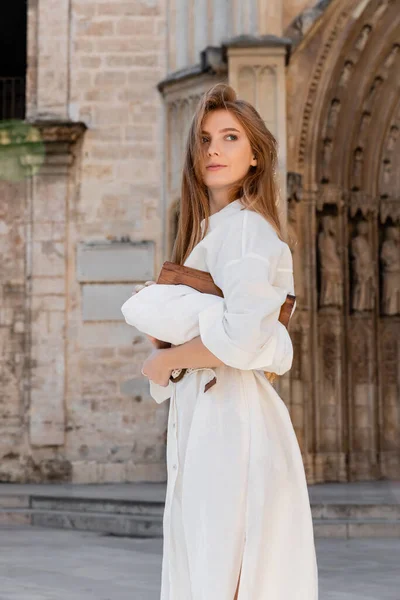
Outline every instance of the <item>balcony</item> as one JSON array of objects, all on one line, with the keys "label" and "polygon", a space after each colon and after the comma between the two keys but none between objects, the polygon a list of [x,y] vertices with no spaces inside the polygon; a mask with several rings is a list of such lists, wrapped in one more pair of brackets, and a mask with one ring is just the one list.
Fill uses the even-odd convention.
[{"label": "balcony", "polygon": [[23,120],[25,117],[25,77],[0,77],[0,121],[18,119]]}]

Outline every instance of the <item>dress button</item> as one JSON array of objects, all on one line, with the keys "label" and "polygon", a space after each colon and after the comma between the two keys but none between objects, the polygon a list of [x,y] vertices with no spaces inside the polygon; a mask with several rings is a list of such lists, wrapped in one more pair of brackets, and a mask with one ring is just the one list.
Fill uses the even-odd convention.
[{"label": "dress button", "polygon": [[174,464],[173,467],[174,470],[178,469],[177,468],[177,464]]}]

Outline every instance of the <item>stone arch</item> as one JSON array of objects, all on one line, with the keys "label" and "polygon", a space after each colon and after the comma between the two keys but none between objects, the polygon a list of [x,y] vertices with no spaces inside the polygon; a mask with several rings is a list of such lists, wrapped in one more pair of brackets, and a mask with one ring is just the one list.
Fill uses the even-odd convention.
[{"label": "stone arch", "polygon": [[[400,404],[400,376],[393,374],[393,364],[400,361],[400,314],[390,262],[398,246],[398,235],[393,228],[400,222],[399,179],[399,113],[398,86],[400,67],[400,47],[398,40],[400,17],[394,0],[364,0],[356,5],[348,0],[339,0],[331,2],[294,50],[289,68],[288,93],[288,169],[302,179],[302,199],[297,208],[298,237],[305,242],[301,248],[305,287],[303,298],[298,307],[298,338],[308,336],[312,368],[301,384],[305,391],[301,397],[311,397],[311,407],[301,427],[309,481],[349,481],[400,477]],[[389,426],[384,416],[389,411],[396,416]]]},{"label": "stone arch", "polygon": [[[327,118],[333,101],[335,109],[340,108],[339,115],[343,114],[341,98],[358,71],[365,72],[365,67],[357,69],[362,57],[376,55],[376,60],[380,61],[383,49],[378,52],[374,52],[379,41],[379,31],[385,31],[380,44],[384,48],[394,46],[396,39],[396,22],[398,27],[398,17],[394,0],[368,0],[363,2],[356,8],[347,0],[328,3],[320,19],[314,23],[308,34],[295,48],[289,68],[289,79],[296,78],[295,72],[302,72],[302,78],[297,85],[291,85],[289,91],[289,170],[302,174],[304,185],[313,185],[318,179],[316,169],[320,152],[321,132],[325,131]],[[310,53],[314,60],[310,70]]]}]

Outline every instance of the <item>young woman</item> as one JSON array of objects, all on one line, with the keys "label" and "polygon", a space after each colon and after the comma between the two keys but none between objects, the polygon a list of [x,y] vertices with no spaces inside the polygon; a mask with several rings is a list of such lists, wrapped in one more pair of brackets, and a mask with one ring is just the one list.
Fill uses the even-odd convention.
[{"label": "young woman", "polygon": [[[157,403],[171,397],[168,425],[167,456],[168,481],[164,519],[164,538],[161,600],[318,600],[317,568],[310,506],[302,457],[287,408],[263,372],[282,374],[291,368],[293,351],[288,331],[278,320],[280,308],[289,292],[294,294],[291,252],[281,235],[276,178],[277,150],[276,141],[253,106],[237,97],[230,85],[218,84],[206,93],[200,101],[190,127],[184,166],[178,232],[171,261],[209,272],[224,294],[224,300],[204,307],[195,315],[197,336],[184,343],[164,350],[154,350],[144,363],[142,373],[150,379],[150,391]],[[172,334],[187,318],[188,303],[172,305],[169,326]],[[161,308],[169,289],[175,286],[155,286]],[[178,383],[170,383],[171,372],[182,368],[189,369]]]}]

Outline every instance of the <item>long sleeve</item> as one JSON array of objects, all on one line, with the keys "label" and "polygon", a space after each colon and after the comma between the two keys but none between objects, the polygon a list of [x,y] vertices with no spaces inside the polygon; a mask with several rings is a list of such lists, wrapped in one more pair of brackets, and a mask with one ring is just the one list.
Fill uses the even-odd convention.
[{"label": "long sleeve", "polygon": [[[212,267],[216,279],[224,294],[224,302],[207,307],[199,313],[200,335],[205,346],[224,363],[232,367],[245,370],[262,369],[282,374],[292,367],[293,349],[288,331],[278,320],[281,307],[288,293],[293,293],[292,259],[289,247],[277,237],[269,224],[265,222],[265,227],[259,220],[263,218],[256,214],[250,226],[245,220],[244,227],[250,228],[251,235],[246,231],[233,231],[228,235],[223,247]],[[237,253],[235,259],[225,260],[231,255]]]},{"label": "long sleeve", "polygon": [[143,289],[125,302],[121,309],[127,323],[135,327],[140,331],[162,341],[177,345],[181,345],[199,335],[198,326],[198,315],[201,310],[216,303],[222,302],[222,299],[210,294],[201,293],[191,287],[182,284],[174,285],[156,284]]},{"label": "long sleeve", "polygon": [[170,381],[169,382],[168,386],[162,386],[156,383],[149,379],[149,392],[152,398],[159,404],[160,404],[172,396],[174,383]]}]

